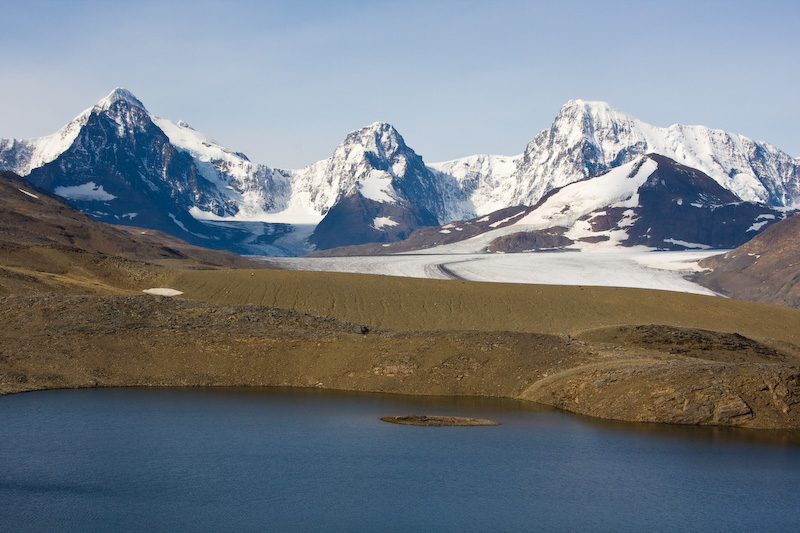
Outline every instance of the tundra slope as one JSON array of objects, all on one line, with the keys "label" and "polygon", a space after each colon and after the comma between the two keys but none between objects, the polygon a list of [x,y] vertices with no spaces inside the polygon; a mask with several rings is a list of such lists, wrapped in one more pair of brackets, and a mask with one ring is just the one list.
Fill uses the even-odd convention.
[{"label": "tundra slope", "polygon": [[800,368],[797,356],[739,335],[664,326],[611,327],[573,336],[524,333],[470,331],[408,332],[371,331],[366,327],[326,317],[315,317],[293,311],[257,306],[220,306],[152,296],[54,296],[0,298],[0,328],[5,342],[0,347],[0,394],[48,388],[112,386],[294,386],[411,394],[495,396],[530,400],[597,417],[631,421],[732,426],[768,429],[800,429]]}]

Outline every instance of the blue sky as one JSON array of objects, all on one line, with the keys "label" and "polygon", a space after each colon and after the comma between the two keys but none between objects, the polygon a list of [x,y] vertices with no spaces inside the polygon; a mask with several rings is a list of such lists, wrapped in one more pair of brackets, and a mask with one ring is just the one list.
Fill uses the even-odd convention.
[{"label": "blue sky", "polygon": [[429,163],[478,153],[518,154],[535,134],[547,127],[568,99],[603,100],[654,125],[702,124],[765,140],[796,157],[800,156],[800,31],[800,1],[553,1],[369,1],[363,0],[271,2],[244,1],[0,0],[2,67],[0,90],[0,138],[49,135],[119,85],[130,89],[155,115],[174,120],[182,119],[228,147],[273,167],[298,168],[329,156],[348,132],[379,120],[394,124],[410,146]]}]

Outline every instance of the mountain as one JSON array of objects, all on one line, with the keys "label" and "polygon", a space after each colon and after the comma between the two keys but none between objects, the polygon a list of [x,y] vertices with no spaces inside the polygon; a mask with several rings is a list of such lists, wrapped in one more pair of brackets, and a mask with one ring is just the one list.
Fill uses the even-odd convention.
[{"label": "mountain", "polygon": [[[269,250],[274,241],[290,231],[287,226],[264,224],[260,216],[279,207],[287,195],[288,183],[286,176],[265,166],[252,164],[243,155],[230,152],[182,123],[176,125],[150,114],[138,99],[125,89],[116,90],[79,116],[60,132],[47,138],[29,141],[3,141],[2,161],[6,168],[23,172],[29,168],[26,178],[32,183],[65,198],[82,211],[103,222],[135,225],[164,232],[206,247],[246,252]],[[225,224],[228,220],[245,222],[248,226]]]},{"label": "mountain", "polygon": [[[452,208],[454,197],[458,200],[458,190],[444,188],[446,181],[438,179],[417,154],[407,146],[395,128],[385,123],[376,123],[349,134],[343,143],[338,146],[332,157],[293,175],[296,191],[328,190],[329,194],[326,203],[327,211],[309,240],[319,249],[350,244],[373,242],[390,242],[403,239],[419,227],[437,225],[455,215]],[[326,182],[328,187],[319,187],[320,181]]]},{"label": "mountain", "polygon": [[689,249],[732,248],[745,242],[769,225],[785,217],[789,210],[741,200],[706,174],[657,154],[650,154],[589,178],[549,191],[534,207],[518,206],[504,209],[479,218],[416,231],[405,241],[379,247],[369,246],[340,250],[333,250],[323,255],[356,254],[381,254],[414,251],[429,253],[521,252],[543,250],[586,250],[623,246],[645,246],[650,248],[678,250]]},{"label": "mountain", "polygon": [[[742,201],[733,193],[699,170],[682,165],[664,156],[652,154],[613,168],[590,179],[576,182],[550,192],[527,214],[519,218],[505,230],[515,236],[504,236],[490,243],[489,251],[522,251],[527,249],[575,247],[598,245],[646,246],[661,249],[714,248],[730,248],[745,242],[757,231],[784,216],[783,211],[764,205]],[[555,232],[561,237],[557,246],[540,245],[536,240]]]},{"label": "mountain", "polygon": [[700,262],[700,266],[710,270],[696,276],[694,280],[720,293],[737,298],[772,304],[800,307],[800,215],[795,215],[775,223],[744,244],[725,254],[711,257]]},{"label": "mountain", "polygon": [[252,163],[245,155],[229,150],[182,122],[174,123],[151,114],[135,96],[125,89],[118,88],[53,136],[30,140],[5,140],[0,142],[0,168],[26,175],[30,181],[65,198],[96,219],[111,223],[132,224],[170,233],[198,245],[264,255],[294,255],[337,244],[401,239],[420,226],[439,224],[450,216],[462,216],[451,207],[459,202],[457,189],[442,187],[452,179],[437,178],[392,126],[380,122],[349,134],[329,158],[299,170],[282,170]]},{"label": "mountain", "polygon": [[[654,127],[600,102],[568,101],[549,128],[539,133],[519,156],[478,155],[428,166],[392,126],[379,122],[348,134],[331,157],[298,170],[277,169],[252,162],[243,154],[229,150],[181,121],[176,123],[155,116],[129,91],[118,88],[54,135],[32,140],[0,140],[0,168],[27,176],[30,181],[65,198],[97,220],[159,230],[198,245],[257,255],[296,255],[334,247],[374,242],[384,245],[406,238],[415,231],[458,223],[463,236],[466,223],[515,206],[534,206],[553,190],[620,167],[653,152],[700,171],[741,200],[780,207],[800,204],[800,162],[768,144],[700,126]],[[484,231],[477,222],[471,225],[474,234]],[[488,218],[492,225],[503,219]]]},{"label": "mountain", "polygon": [[[700,170],[745,201],[778,206],[800,205],[800,159],[791,157],[768,143],[754,141],[743,136],[701,126],[674,125],[667,128],[652,126],[605,103],[571,100],[562,107],[551,126],[534,137],[521,155],[504,158],[505,164],[498,165],[488,156],[465,158],[433,165],[436,169],[449,174],[466,187],[468,196],[492,198],[488,205],[533,205],[551,190],[622,165],[642,155],[653,153],[665,156],[681,164]],[[489,212],[480,210],[475,215],[485,214]]]}]

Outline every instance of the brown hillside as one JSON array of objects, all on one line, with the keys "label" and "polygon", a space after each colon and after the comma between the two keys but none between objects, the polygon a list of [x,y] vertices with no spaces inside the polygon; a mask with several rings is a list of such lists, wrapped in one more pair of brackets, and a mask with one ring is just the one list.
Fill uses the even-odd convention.
[{"label": "brown hillside", "polygon": [[705,259],[700,265],[713,271],[698,275],[696,281],[718,292],[729,296],[754,301],[796,307],[800,307],[800,215],[794,215],[771,226],[748,242],[726,254]]},{"label": "brown hillside", "polygon": [[178,239],[156,231],[116,227],[95,221],[74,208],[62,199],[34,186],[24,179],[12,173],[2,172],[0,176],[0,243],[22,246],[53,246],[123,257],[132,260],[153,262],[188,267],[237,267],[260,268],[258,265],[230,252],[209,250],[190,245]]}]

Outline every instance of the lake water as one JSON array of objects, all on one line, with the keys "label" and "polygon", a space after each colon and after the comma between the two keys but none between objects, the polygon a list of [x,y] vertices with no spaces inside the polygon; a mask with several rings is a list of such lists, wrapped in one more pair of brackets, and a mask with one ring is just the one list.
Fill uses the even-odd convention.
[{"label": "lake water", "polygon": [[[764,433],[597,422],[521,402],[480,399],[455,399],[263,389],[95,389],[27,393],[0,398],[0,531],[705,531],[800,531],[800,446],[794,437],[770,439]],[[444,414],[490,418],[503,424],[495,427],[416,427],[380,422],[382,415]]]}]

